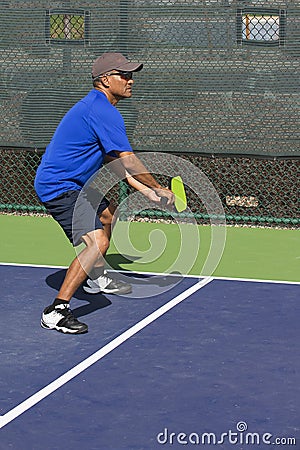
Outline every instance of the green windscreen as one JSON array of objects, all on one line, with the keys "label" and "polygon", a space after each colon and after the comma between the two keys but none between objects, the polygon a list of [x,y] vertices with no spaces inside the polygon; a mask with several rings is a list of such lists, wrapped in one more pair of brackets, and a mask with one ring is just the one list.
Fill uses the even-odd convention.
[{"label": "green windscreen", "polygon": [[95,58],[106,51],[120,51],[132,60],[144,62],[144,69],[135,76],[134,94],[132,99],[119,104],[133,148],[142,151],[261,156],[299,156],[299,101],[300,1],[171,0],[51,1],[11,1],[0,1],[1,27],[0,54],[0,147],[15,147],[44,149],[65,112],[91,89],[91,67]]}]

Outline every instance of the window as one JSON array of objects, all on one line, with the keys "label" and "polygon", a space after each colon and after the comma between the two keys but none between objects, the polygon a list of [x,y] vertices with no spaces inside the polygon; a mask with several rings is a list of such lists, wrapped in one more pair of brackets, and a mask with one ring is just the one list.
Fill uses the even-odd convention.
[{"label": "window", "polygon": [[79,10],[48,10],[46,14],[46,39],[48,44],[87,44],[89,41],[89,14],[87,11]]},{"label": "window", "polygon": [[267,46],[265,45],[278,46],[284,44],[285,32],[285,11],[277,9],[262,9],[246,8],[238,10],[237,17],[237,40],[239,44],[262,45]]}]

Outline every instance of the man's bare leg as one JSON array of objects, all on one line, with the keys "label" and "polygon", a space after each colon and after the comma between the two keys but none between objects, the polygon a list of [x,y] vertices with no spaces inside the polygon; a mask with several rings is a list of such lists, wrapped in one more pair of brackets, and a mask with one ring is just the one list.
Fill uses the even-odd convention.
[{"label": "man's bare leg", "polygon": [[57,296],[60,300],[70,301],[75,292],[85,280],[92,269],[96,265],[104,267],[104,262],[103,255],[105,255],[109,245],[109,241],[106,232],[102,228],[89,233],[82,238],[86,245],[86,246],[72,262],[66,274],[65,278]]}]

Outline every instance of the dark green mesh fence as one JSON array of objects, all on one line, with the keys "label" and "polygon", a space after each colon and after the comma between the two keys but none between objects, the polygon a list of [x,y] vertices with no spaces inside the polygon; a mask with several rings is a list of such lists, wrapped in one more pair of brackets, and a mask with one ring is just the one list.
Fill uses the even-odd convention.
[{"label": "dark green mesh fence", "polygon": [[[196,165],[200,163],[203,170],[217,187],[229,217],[234,221],[248,221],[250,216],[269,223],[273,220],[294,221],[299,217],[296,193],[299,151],[299,102],[300,0],[287,1],[190,0],[49,1],[39,0],[15,1],[0,1],[1,25],[0,56],[0,92],[1,210],[37,210],[38,202],[33,191],[32,182],[40,154],[48,143],[60,119],[71,105],[87,93],[91,87],[90,71],[93,60],[105,51],[121,51],[131,58],[144,63],[144,70],[136,75],[133,99],[119,103],[134,150],[168,152],[188,156]],[[201,215],[196,204],[190,206],[194,212]]]}]

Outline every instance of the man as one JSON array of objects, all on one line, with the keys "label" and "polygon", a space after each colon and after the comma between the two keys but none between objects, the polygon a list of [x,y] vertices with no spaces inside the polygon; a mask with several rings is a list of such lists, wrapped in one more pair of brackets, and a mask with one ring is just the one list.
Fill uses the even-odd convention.
[{"label": "man", "polygon": [[[75,292],[88,276],[87,285],[83,288],[90,293],[125,294],[131,292],[131,285],[111,278],[104,269],[104,257],[108,249],[111,233],[111,228],[115,209],[104,196],[99,205],[93,205],[89,197],[84,191],[84,185],[103,165],[105,158],[116,158],[121,164],[129,184],[141,191],[153,201],[158,202],[163,198],[167,205],[174,204],[174,195],[170,190],[162,187],[147,170],[139,159],[133,152],[127,137],[123,119],[116,106],[119,101],[132,96],[133,74],[141,70],[144,64],[131,62],[120,53],[105,53],[93,63],[92,71],[93,89],[69,110],[59,124],[37,170],[35,185],[36,192],[48,211],[61,226],[74,247],[83,242],[85,247],[71,264],[54,302],[43,311],[41,322],[43,328],[56,330],[65,333],[80,334],[88,331],[87,325],[77,320],[69,307],[70,300]],[[92,225],[90,220],[85,220],[94,213],[95,220]],[[75,208],[80,211],[73,215]]]}]

